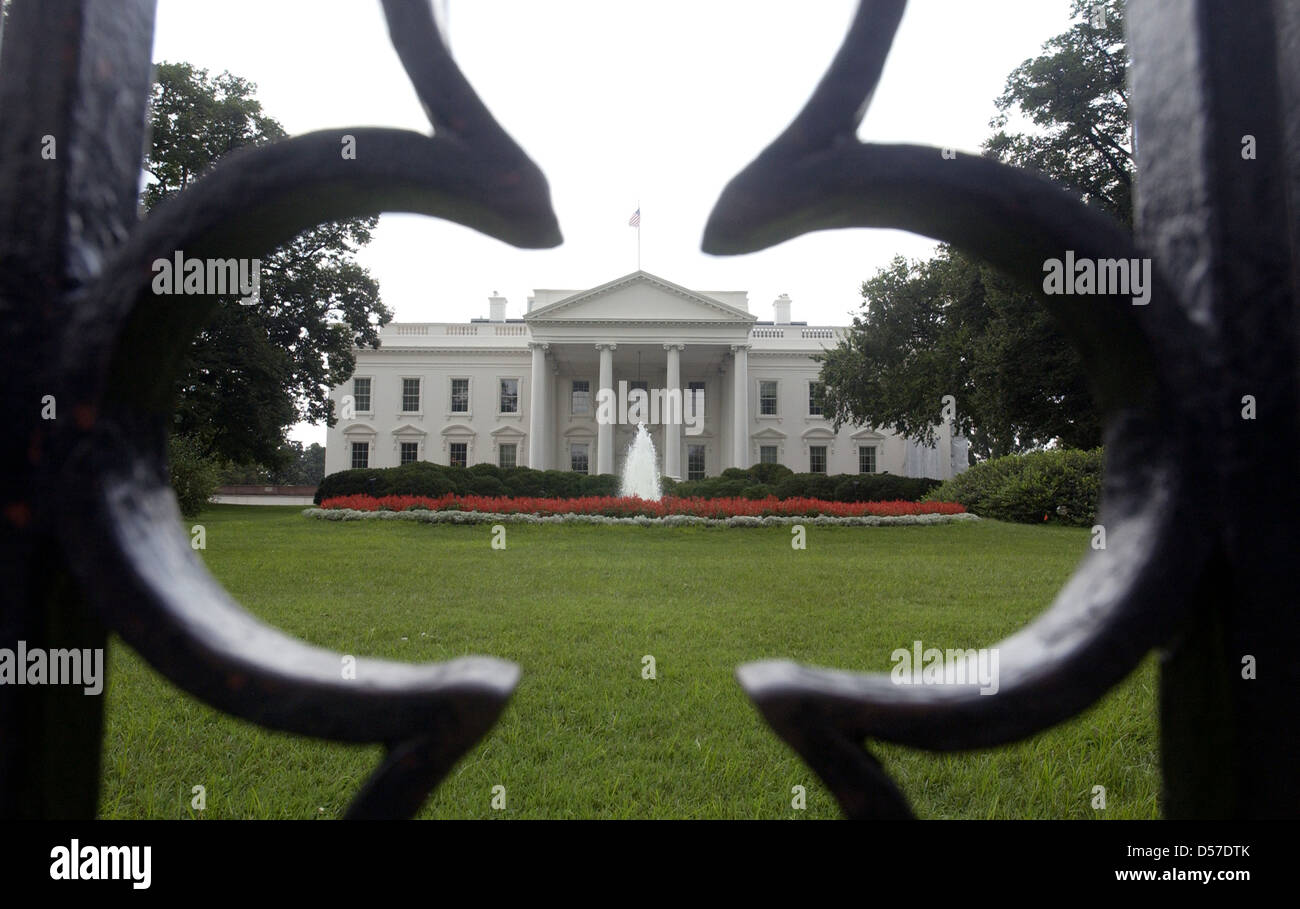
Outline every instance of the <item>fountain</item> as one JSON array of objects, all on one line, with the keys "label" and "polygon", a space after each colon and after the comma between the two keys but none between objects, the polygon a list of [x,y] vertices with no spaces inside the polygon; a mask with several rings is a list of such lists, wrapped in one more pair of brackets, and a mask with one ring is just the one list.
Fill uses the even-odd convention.
[{"label": "fountain", "polygon": [[653,441],[643,422],[638,423],[636,436],[629,447],[624,465],[620,490],[620,495],[626,497],[634,496],[645,500],[658,501],[661,497],[660,477],[656,464],[656,453]]}]

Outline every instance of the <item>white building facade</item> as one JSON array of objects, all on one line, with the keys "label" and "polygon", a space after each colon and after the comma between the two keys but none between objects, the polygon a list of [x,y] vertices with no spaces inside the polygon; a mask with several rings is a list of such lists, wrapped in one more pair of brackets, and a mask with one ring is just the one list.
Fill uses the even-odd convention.
[{"label": "white building facade", "polygon": [[618,474],[636,425],[610,422],[600,404],[600,389],[646,389],[648,394],[703,393],[703,418],[647,420],[663,475],[693,480],[761,462],[779,462],[798,472],[841,474],[879,472],[944,479],[965,468],[967,443],[941,424],[935,446],[922,446],[882,429],[844,426],[837,432],[817,402],[818,354],[835,346],[846,329],[792,322],[789,298],[778,298],[770,323],[750,314],[745,291],[699,292],[640,271],[588,290],[535,290],[523,319],[506,319],[506,299],[489,297],[489,318],[459,323],[391,323],[383,328],[379,349],[357,348],[354,378],[330,392],[340,419],[327,435],[326,474],[356,467],[388,467],[415,460],[469,466],[478,463]]}]

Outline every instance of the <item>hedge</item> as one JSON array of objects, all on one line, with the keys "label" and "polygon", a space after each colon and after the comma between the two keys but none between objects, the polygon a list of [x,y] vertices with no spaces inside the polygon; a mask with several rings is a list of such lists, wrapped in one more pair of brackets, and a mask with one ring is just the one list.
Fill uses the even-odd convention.
[{"label": "hedge", "polygon": [[1095,525],[1102,483],[1103,449],[1092,450],[1067,449],[1039,451],[993,459],[976,464],[932,491],[926,500],[960,502],[971,512],[983,517],[1022,523],[1054,522],[1082,526]]},{"label": "hedge", "polygon": [[[558,470],[537,471],[526,467],[502,468],[485,463],[466,468],[445,466],[421,461],[397,467],[345,470],[326,476],[317,489],[315,504],[332,497],[361,494],[377,496],[400,495],[442,496],[446,494],[551,498],[573,498],[593,496],[618,496],[621,479],[612,474],[590,475]],[[919,501],[941,484],[939,480],[897,476],[886,473],[851,475],[797,474],[781,464],[757,464],[747,469],[728,468],[719,476],[699,480],[674,482],[666,477],[662,483],[664,495],[710,499],[725,498],[760,499],[772,494],[781,499],[806,498],[844,502],[891,501]]]},{"label": "hedge", "polygon": [[748,469],[728,468],[718,477],[675,483],[665,480],[664,492],[675,496],[707,498],[728,498],[732,497],[761,498],[770,493],[781,499],[806,498],[843,502],[888,501],[918,501],[940,485],[938,479],[903,477],[886,473],[832,475],[805,473],[797,474],[780,464],[758,464]]},{"label": "hedge", "polygon": [[395,495],[416,495],[434,497],[450,494],[460,495],[573,498],[585,496],[612,496],[618,494],[620,479],[612,474],[590,475],[558,470],[538,471],[526,467],[502,468],[485,462],[468,468],[434,464],[425,460],[396,467],[353,469],[336,472],[325,477],[317,488],[315,503],[320,504],[325,498],[361,494],[378,496]]}]

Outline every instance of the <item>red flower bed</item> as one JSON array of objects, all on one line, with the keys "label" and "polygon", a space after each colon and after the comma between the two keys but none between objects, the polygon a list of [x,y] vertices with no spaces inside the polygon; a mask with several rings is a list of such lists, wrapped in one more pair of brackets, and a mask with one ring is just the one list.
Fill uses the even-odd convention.
[{"label": "red flower bed", "polygon": [[374,511],[384,508],[401,512],[417,504],[432,510],[454,510],[510,514],[521,513],[542,515],[579,514],[619,517],[683,515],[719,519],[741,516],[825,516],[844,517],[964,513],[965,508],[957,503],[896,501],[847,503],[805,498],[779,499],[775,497],[754,500],[741,498],[708,499],[667,497],[655,502],[632,497],[588,497],[578,498],[492,497],[448,494],[436,498],[406,495],[375,497],[359,494],[329,498],[322,502],[322,508]]}]

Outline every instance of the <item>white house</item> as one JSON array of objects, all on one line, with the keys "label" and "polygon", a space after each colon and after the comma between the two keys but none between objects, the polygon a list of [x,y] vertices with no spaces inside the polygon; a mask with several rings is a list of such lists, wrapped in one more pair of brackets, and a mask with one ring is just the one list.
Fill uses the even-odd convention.
[{"label": "white house", "polygon": [[600,389],[644,389],[651,394],[703,392],[703,418],[647,420],[664,475],[693,479],[760,462],[779,462],[798,472],[877,472],[945,478],[965,468],[967,443],[943,424],[934,447],[920,446],[888,431],[845,425],[837,433],[815,400],[819,364],[811,356],[835,345],[845,329],[791,322],[791,302],[784,294],[774,302],[774,320],[761,322],[750,312],[745,291],[693,291],[641,270],[588,290],[535,290],[523,319],[506,319],[506,298],[489,297],[489,317],[454,323],[391,323],[383,328],[379,349],[357,349],[354,378],[330,392],[340,419],[327,435],[326,474],[352,467],[387,467],[414,460],[469,466],[480,462],[617,474],[635,431],[635,424],[610,422],[600,404]]}]

